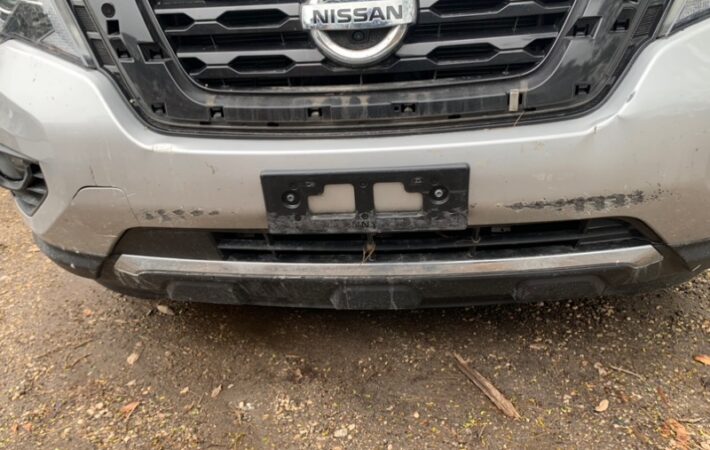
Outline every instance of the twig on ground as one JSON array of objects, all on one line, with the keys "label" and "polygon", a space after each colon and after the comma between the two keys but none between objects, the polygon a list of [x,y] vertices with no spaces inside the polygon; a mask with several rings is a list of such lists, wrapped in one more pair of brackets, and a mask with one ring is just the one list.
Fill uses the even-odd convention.
[{"label": "twig on ground", "polygon": [[611,365],[607,366],[614,370],[630,375],[634,376],[642,380],[646,380],[644,379],[646,378],[639,374],[629,370],[619,367]]},{"label": "twig on ground", "polygon": [[685,423],[693,424],[703,422],[704,419],[701,417],[697,417],[695,418],[682,418],[678,419],[678,422]]},{"label": "twig on ground", "polygon": [[521,416],[511,402],[487,379],[477,371],[469,366],[459,354],[454,353],[458,368],[466,375],[469,380],[475,384],[501,411],[507,416],[518,420]]},{"label": "twig on ground", "polygon": [[55,347],[35,357],[35,359],[41,359],[46,357],[52,354],[71,348],[75,350],[84,346],[95,340],[96,339],[92,338],[85,341],[79,342],[81,343],[75,344],[63,345]]},{"label": "twig on ground", "polygon": [[87,358],[92,354],[88,353],[80,357],[75,360],[70,364],[65,366],[65,370],[74,368],[78,363]]},{"label": "twig on ground", "polygon": [[478,433],[478,439],[481,440],[482,440],[482,436],[487,426],[487,424],[484,424],[480,429]]},{"label": "twig on ground", "polygon": [[90,339],[88,339],[73,346],[72,348],[76,350],[94,341],[96,339],[92,338]]}]

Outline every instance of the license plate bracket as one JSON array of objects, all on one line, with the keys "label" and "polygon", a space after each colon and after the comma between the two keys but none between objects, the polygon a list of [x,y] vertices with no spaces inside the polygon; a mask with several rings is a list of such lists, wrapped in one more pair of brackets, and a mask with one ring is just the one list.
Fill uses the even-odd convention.
[{"label": "license plate bracket", "polygon": [[[373,233],[411,231],[454,230],[466,229],[468,222],[468,202],[469,168],[466,164],[453,165],[330,171],[268,171],[262,173],[261,179],[268,220],[269,232],[279,234],[330,233]],[[379,212],[375,210],[374,185],[379,183],[401,183],[407,193],[422,193],[422,207],[420,211],[400,212]],[[312,213],[308,206],[308,197],[323,194],[326,185],[351,184],[354,188],[354,211],[346,213]]]}]

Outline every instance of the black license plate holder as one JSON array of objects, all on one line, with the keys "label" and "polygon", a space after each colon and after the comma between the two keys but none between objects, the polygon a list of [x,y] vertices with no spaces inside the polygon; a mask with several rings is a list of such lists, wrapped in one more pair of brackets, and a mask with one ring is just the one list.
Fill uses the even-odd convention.
[{"label": "black license plate holder", "polygon": [[[374,233],[411,231],[456,230],[465,229],[468,223],[469,167],[465,164],[451,165],[333,171],[269,171],[262,173],[261,179],[267,214],[269,232],[279,234],[332,233]],[[422,207],[420,211],[411,212],[376,212],[373,186],[378,183],[392,183],[401,182],[406,192],[422,194]],[[354,187],[355,212],[313,214],[308,208],[308,197],[322,194],[326,185],[350,184]]]}]

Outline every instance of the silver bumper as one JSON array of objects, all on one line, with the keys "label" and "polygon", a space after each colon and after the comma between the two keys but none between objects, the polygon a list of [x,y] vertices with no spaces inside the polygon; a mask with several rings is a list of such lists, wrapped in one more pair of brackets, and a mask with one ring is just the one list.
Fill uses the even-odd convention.
[{"label": "silver bumper", "polygon": [[83,69],[12,40],[0,45],[0,144],[40,162],[49,186],[49,196],[34,216],[25,218],[34,232],[45,242],[72,252],[101,256],[108,255],[120,234],[132,227],[166,227],[216,229],[265,229],[267,222],[259,175],[266,170],[326,170],[468,163],[470,170],[469,224],[473,225],[502,224],[625,216],[642,220],[672,247],[710,238],[710,48],[710,21],[688,29],[671,38],[657,41],[644,50],[610,98],[595,111],[581,118],[548,123],[496,129],[411,136],[339,139],[225,139],[170,136],[153,131],[138,120],[123,97],[102,73]]},{"label": "silver bumper", "polygon": [[404,263],[368,264],[347,263],[339,264],[307,263],[270,263],[235,261],[216,261],[153,257],[125,254],[120,256],[114,266],[114,270],[122,280],[137,286],[144,285],[144,279],[157,275],[172,278],[220,279],[253,278],[292,279],[314,278],[321,279],[325,278],[348,279],[355,281],[376,279],[395,282],[420,278],[427,279],[433,278],[464,277],[527,274],[538,271],[563,271],[615,266],[628,268],[637,271],[662,261],[663,257],[652,245],[620,249],[519,258]]}]

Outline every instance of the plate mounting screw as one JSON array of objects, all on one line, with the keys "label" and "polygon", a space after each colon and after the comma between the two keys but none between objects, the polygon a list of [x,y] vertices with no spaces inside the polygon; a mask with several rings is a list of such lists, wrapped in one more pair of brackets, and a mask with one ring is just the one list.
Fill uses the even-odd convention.
[{"label": "plate mounting screw", "polygon": [[441,186],[435,186],[431,191],[430,195],[434,200],[441,201],[445,200],[448,195],[448,191],[445,187]]},{"label": "plate mounting screw", "polygon": [[300,201],[300,197],[297,191],[286,191],[282,196],[282,200],[287,206],[291,206],[292,207],[298,205]]}]

